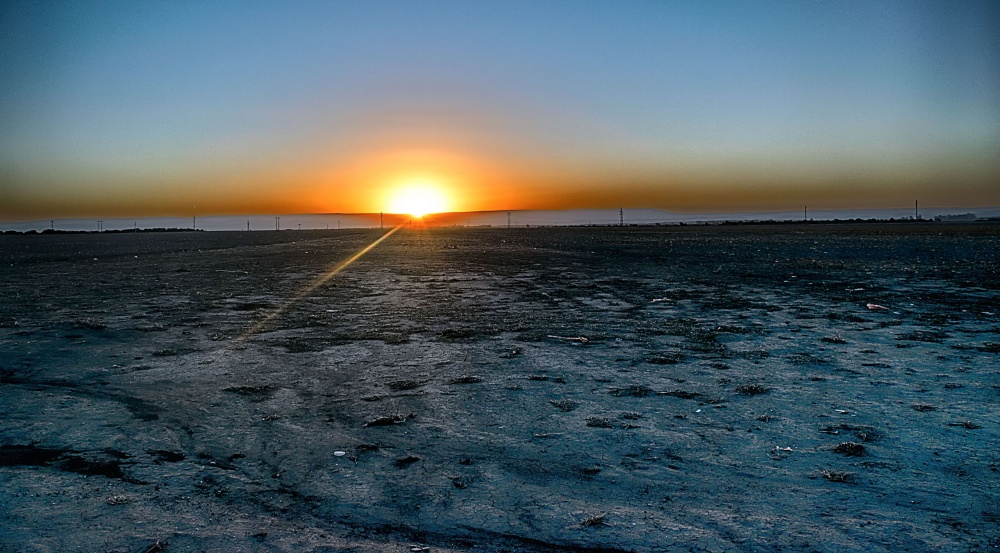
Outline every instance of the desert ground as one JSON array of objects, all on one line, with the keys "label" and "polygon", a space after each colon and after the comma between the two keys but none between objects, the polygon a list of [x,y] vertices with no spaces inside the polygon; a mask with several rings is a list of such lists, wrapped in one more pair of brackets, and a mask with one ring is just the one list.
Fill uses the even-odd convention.
[{"label": "desert ground", "polygon": [[381,236],[378,230],[0,236],[0,552],[307,551],[551,552],[560,551],[1000,551],[1000,224],[900,223],[505,229],[401,229],[320,287],[310,284]]}]

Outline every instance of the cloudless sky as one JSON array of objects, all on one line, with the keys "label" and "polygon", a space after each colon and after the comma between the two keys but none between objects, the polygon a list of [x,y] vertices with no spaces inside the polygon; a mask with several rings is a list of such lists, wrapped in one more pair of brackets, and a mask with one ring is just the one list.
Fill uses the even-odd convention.
[{"label": "cloudless sky", "polygon": [[409,182],[431,182],[446,192],[451,210],[653,207],[677,210],[732,210],[898,206],[910,204],[970,206],[1000,205],[1000,2],[709,2],[472,2],[362,1],[282,2],[112,2],[107,1],[0,2],[0,217],[9,220],[57,216],[381,211],[398,188]]}]

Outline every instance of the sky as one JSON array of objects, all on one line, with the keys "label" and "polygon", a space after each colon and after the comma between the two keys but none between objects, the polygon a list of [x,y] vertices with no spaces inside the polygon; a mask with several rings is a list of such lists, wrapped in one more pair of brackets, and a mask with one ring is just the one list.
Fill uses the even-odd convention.
[{"label": "sky", "polygon": [[354,213],[399,210],[423,197],[422,210],[452,211],[605,208],[653,208],[692,212],[900,207],[907,206],[1000,206],[1000,2],[897,2],[529,1],[288,1],[2,1],[0,9],[0,220],[46,219],[52,217],[206,215],[286,213]]}]

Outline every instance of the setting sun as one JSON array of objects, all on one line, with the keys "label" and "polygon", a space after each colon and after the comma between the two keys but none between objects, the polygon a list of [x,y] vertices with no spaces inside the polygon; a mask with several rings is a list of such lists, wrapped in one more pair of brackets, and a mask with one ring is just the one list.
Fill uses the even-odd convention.
[{"label": "setting sun", "polygon": [[439,213],[447,211],[448,205],[445,197],[439,187],[432,183],[424,182],[413,182],[405,185],[394,192],[389,201],[388,209],[389,213],[406,214],[419,218],[432,213]]}]

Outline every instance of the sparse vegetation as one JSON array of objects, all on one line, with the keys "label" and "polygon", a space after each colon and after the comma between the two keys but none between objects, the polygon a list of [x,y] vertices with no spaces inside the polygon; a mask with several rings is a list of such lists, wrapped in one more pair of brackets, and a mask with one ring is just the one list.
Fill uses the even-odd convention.
[{"label": "sparse vegetation", "polygon": [[591,516],[585,518],[579,523],[581,527],[587,528],[590,527],[598,527],[603,526],[606,524],[605,520],[606,514],[601,514],[597,515]]},{"label": "sparse vegetation", "polygon": [[845,471],[837,470],[823,470],[820,475],[828,481],[840,483],[853,483],[853,474]]},{"label": "sparse vegetation", "polygon": [[453,329],[447,329],[441,332],[441,337],[447,340],[463,340],[473,338],[477,334],[475,330],[468,328],[457,328]]},{"label": "sparse vegetation", "polygon": [[607,418],[595,417],[590,417],[587,421],[586,426],[590,427],[601,428],[614,428],[614,424]]},{"label": "sparse vegetation", "polygon": [[699,397],[701,394],[694,392],[687,391],[677,389],[679,390],[674,390],[658,392],[657,395],[663,396],[667,396],[676,397],[682,399],[693,399]]},{"label": "sparse vegetation", "polygon": [[[920,524],[918,541],[944,550],[969,551],[985,548],[995,524],[991,404],[1000,397],[993,353],[979,350],[999,341],[994,270],[1000,255],[989,247],[1000,233],[994,224],[968,253],[945,225],[918,237],[892,226],[819,230],[820,226],[727,228],[400,230],[343,273],[288,308],[266,330],[246,335],[255,320],[277,309],[335,262],[370,244],[378,230],[302,233],[273,246],[259,242],[267,233],[201,233],[194,244],[163,236],[170,255],[88,255],[77,275],[72,261],[19,263],[18,258],[46,256],[44,239],[24,251],[0,248],[12,263],[0,263],[0,386],[4,392],[0,463],[9,488],[7,509],[23,519],[3,533],[15,551],[50,542],[70,551],[113,547],[141,549],[166,535],[174,548],[203,549],[225,542],[233,549],[322,548],[382,549],[456,545],[472,549],[661,551],[676,548],[870,548],[906,550],[913,532],[886,532],[878,520],[894,520],[901,507]],[[165,531],[224,512],[243,513],[235,530],[204,525],[177,538]],[[752,517],[766,501],[766,522],[755,535],[729,531],[733,506]],[[110,248],[128,236],[74,236],[69,256],[92,240]],[[978,490],[970,511],[966,493],[898,496],[898,490]],[[341,521],[352,535],[338,543],[317,521]],[[146,534],[130,535],[129,524],[152,513],[158,518]],[[101,524],[78,524],[80,505],[95,511]],[[920,331],[947,333],[940,344],[903,334]],[[866,312],[868,300],[887,304],[900,314]],[[101,321],[108,329],[68,328],[73,320]],[[858,314],[866,323],[827,319],[830,312]],[[814,508],[802,509],[804,493],[820,494]],[[587,336],[587,345],[547,336]],[[266,302],[268,313],[235,307]],[[937,406],[933,412],[914,411],[912,404]],[[461,243],[461,250],[439,250],[445,242]],[[444,335],[447,328],[473,332]]]},{"label": "sparse vegetation", "polygon": [[647,386],[641,385],[633,385],[626,388],[615,388],[609,391],[609,394],[616,397],[644,397],[655,394],[655,392]]},{"label": "sparse vegetation", "polygon": [[574,410],[578,406],[577,402],[570,400],[550,400],[550,404],[551,404],[560,410],[564,412],[568,412]]},{"label": "sparse vegetation", "polygon": [[1000,343],[996,342],[986,342],[981,346],[977,346],[977,350],[981,352],[988,353],[1000,353]]},{"label": "sparse vegetation", "polygon": [[939,331],[934,331],[920,330],[899,334],[896,338],[897,340],[906,341],[916,341],[934,343],[940,343],[943,339],[949,337],[946,333]]},{"label": "sparse vegetation", "polygon": [[875,442],[880,436],[873,426],[863,425],[839,424],[841,425],[833,425],[822,428],[819,432],[834,435],[839,435],[845,432],[851,432],[862,442]]},{"label": "sparse vegetation", "polygon": [[972,421],[964,421],[960,422],[955,422],[947,424],[950,426],[955,426],[964,428],[970,430],[978,429],[982,428],[981,426],[971,422]]},{"label": "sparse vegetation", "polygon": [[736,392],[742,395],[751,396],[765,394],[772,390],[770,387],[757,384],[745,384],[736,387]]},{"label": "sparse vegetation", "polygon": [[243,395],[252,396],[271,393],[272,389],[269,385],[258,385],[256,386],[250,385],[244,386],[233,386],[225,388],[223,391]]},{"label": "sparse vegetation", "polygon": [[647,363],[658,365],[670,365],[677,364],[683,361],[685,358],[684,354],[677,352],[665,352],[663,353],[659,353],[647,358]]},{"label": "sparse vegetation", "polygon": [[397,380],[386,384],[386,387],[393,391],[403,391],[416,389],[422,387],[426,382],[411,380]]},{"label": "sparse vegetation", "polygon": [[856,457],[865,455],[866,451],[865,447],[862,444],[854,442],[843,442],[834,446],[833,451],[844,456],[852,456]]},{"label": "sparse vegetation", "polygon": [[409,414],[399,414],[379,416],[365,423],[364,426],[367,427],[390,426],[404,423],[408,420],[416,417],[411,413]]}]

